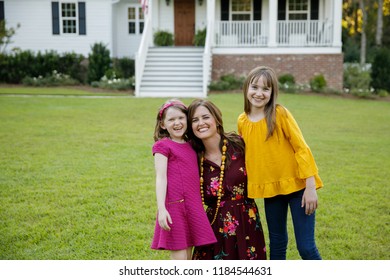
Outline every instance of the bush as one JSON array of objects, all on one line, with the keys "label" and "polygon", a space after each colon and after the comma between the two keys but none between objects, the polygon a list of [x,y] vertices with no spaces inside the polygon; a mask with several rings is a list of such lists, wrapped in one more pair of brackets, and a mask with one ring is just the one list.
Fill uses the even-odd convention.
[{"label": "bush", "polygon": [[95,43],[92,47],[92,53],[89,54],[88,58],[89,62],[88,71],[88,82],[90,83],[94,81],[99,81],[105,74],[107,70],[111,68],[111,60],[109,51],[103,43]]},{"label": "bush", "polygon": [[206,36],[207,35],[206,28],[199,30],[195,34],[193,42],[195,46],[205,46]]},{"label": "bush", "polygon": [[94,87],[95,87],[114,90],[125,90],[134,89],[135,82],[134,77],[128,78],[130,79],[125,79],[117,78],[115,72],[111,72],[112,77],[109,78],[105,76],[102,77],[100,81],[95,81],[90,84]]},{"label": "bush", "polygon": [[40,76],[36,77],[27,77],[23,78],[22,83],[27,86],[67,86],[78,85],[79,83],[78,81],[70,77],[69,75],[60,73],[55,70],[51,73],[52,74],[45,77]]},{"label": "bush", "polygon": [[390,92],[390,78],[389,80],[390,74],[390,49],[384,48],[380,48],[382,49],[379,49],[375,56],[372,66],[372,70],[371,74],[372,80],[371,85],[375,90],[377,92],[382,89],[387,91]]},{"label": "bush", "polygon": [[113,59],[113,70],[119,78],[129,78],[134,76],[135,74],[135,64],[134,59],[126,58],[117,58]]},{"label": "bush", "polygon": [[163,31],[161,30],[154,33],[154,44],[157,46],[172,46],[174,43],[174,39],[173,34],[167,31]]},{"label": "bush", "polygon": [[295,83],[295,79],[293,75],[291,74],[284,74],[278,77],[279,84],[279,87],[282,91],[291,93],[295,93],[297,91],[297,87]]},{"label": "bush", "polygon": [[370,75],[370,70],[366,69],[363,69],[360,65],[356,63],[352,64],[349,63],[344,65],[343,82],[343,84],[344,88],[348,90],[348,92],[364,91],[369,91],[370,87],[371,78]]},{"label": "bush", "polygon": [[313,77],[310,81],[310,88],[315,92],[322,92],[325,90],[327,83],[323,75],[321,74]]},{"label": "bush", "polygon": [[232,74],[228,74],[221,77],[219,81],[214,81],[209,85],[209,89],[212,90],[219,91],[228,90],[232,90],[241,89],[243,85],[245,78],[246,77],[237,77]]}]

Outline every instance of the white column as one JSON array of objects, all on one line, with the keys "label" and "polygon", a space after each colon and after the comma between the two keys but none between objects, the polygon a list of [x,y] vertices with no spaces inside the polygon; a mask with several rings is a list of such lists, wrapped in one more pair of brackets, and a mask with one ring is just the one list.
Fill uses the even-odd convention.
[{"label": "white column", "polygon": [[333,0],[333,44],[331,44],[335,47],[341,47],[342,45],[342,0]]},{"label": "white column", "polygon": [[277,46],[276,40],[277,28],[277,9],[278,11],[277,2],[279,1],[273,0],[269,0],[269,15],[268,28],[269,32],[268,37],[268,47],[273,47]]},{"label": "white column", "polygon": [[211,46],[209,47],[213,47],[215,44],[215,36],[214,32],[215,20],[215,0],[207,0],[207,8],[206,6],[207,12],[207,32],[211,32],[212,33]]}]

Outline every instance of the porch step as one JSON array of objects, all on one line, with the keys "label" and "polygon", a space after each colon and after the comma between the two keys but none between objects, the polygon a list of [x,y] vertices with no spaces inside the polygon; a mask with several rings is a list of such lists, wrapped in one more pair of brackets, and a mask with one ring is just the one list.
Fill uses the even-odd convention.
[{"label": "porch step", "polygon": [[145,97],[203,97],[203,48],[197,47],[150,47],[148,52],[140,87],[140,96]]}]

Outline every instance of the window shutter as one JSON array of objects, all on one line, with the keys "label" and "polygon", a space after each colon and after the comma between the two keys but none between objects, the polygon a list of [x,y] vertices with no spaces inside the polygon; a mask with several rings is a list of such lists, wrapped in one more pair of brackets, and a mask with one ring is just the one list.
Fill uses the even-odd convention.
[{"label": "window shutter", "polygon": [[261,20],[261,16],[262,0],[254,0],[253,3],[253,19],[256,20]]},{"label": "window shutter", "polygon": [[278,0],[278,20],[286,20],[286,0]]},{"label": "window shutter", "polygon": [[319,0],[311,0],[311,4],[310,17],[311,20],[318,20],[319,18]]},{"label": "window shutter", "polygon": [[5,19],[4,5],[4,1],[0,1],[0,21]]},{"label": "window shutter", "polygon": [[221,0],[221,20],[224,21],[228,21],[229,19],[229,0]]},{"label": "window shutter", "polygon": [[86,7],[85,2],[80,2],[78,3],[79,17],[79,35],[86,35]]},{"label": "window shutter", "polygon": [[59,17],[59,2],[52,2],[52,31],[53,35],[55,35],[60,34]]}]

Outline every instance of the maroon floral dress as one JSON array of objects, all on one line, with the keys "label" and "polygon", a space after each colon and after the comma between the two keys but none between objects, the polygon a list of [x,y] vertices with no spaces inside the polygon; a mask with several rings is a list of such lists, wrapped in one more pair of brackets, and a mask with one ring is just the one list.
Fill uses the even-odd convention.
[{"label": "maroon floral dress", "polygon": [[[217,243],[210,245],[195,247],[193,254],[193,260],[238,260],[249,259],[251,260],[266,259],[266,248],[263,231],[257,206],[254,200],[247,197],[247,176],[245,168],[245,158],[243,154],[234,150],[232,146],[228,144],[228,153],[232,155],[231,163],[225,171],[222,196],[216,220],[212,226],[214,233],[217,239]],[[203,165],[204,170],[203,172],[204,182],[203,186],[205,203],[208,207],[206,211],[210,223],[213,219],[215,214],[217,203],[217,194],[219,185],[220,167],[209,160],[205,159]]]}]

